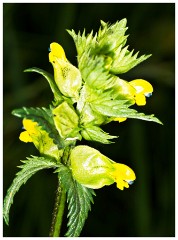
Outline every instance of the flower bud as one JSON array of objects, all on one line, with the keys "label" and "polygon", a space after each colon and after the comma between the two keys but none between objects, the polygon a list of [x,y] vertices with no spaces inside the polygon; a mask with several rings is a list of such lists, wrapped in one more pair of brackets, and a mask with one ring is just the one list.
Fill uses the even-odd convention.
[{"label": "flower bud", "polygon": [[131,183],[136,179],[135,174],[132,169],[127,166],[123,164],[116,163],[107,157],[102,154],[97,150],[88,146],[81,145],[74,148],[71,152],[70,156],[71,168],[74,179],[83,185],[89,188],[96,189],[101,188],[106,185],[110,185],[116,182],[119,189],[123,190],[125,186],[127,189]]},{"label": "flower bud", "polygon": [[50,47],[49,60],[52,64],[54,69],[54,78],[57,85],[62,94],[68,97],[71,97],[74,102],[78,101],[79,95],[79,91],[81,87],[82,83],[82,79],[80,71],[68,61],[65,55],[65,53],[62,47],[58,44],[54,42],[50,44]]}]

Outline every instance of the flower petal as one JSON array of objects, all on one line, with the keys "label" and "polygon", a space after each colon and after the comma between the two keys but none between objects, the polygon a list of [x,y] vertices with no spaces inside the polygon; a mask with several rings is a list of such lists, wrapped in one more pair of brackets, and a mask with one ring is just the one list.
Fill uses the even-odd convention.
[{"label": "flower petal", "polygon": [[114,118],[113,121],[115,121],[122,122],[126,120],[128,118],[120,117],[122,118],[116,117],[118,118]]},{"label": "flower petal", "polygon": [[127,165],[116,163],[115,163],[112,165],[116,168],[115,169],[111,174],[114,179],[116,183],[118,188],[121,190],[125,189],[124,188],[124,187],[129,188],[129,182],[133,182],[136,178],[134,171],[129,167]]},{"label": "flower petal", "polygon": [[136,104],[139,106],[144,106],[146,103],[146,99],[145,95],[141,94],[137,94],[135,97]]},{"label": "flower petal", "polygon": [[151,93],[153,92],[153,88],[151,84],[145,80],[141,79],[135,79],[137,80],[133,80],[129,82],[131,86],[132,85],[136,90],[137,95],[138,94],[140,93],[144,94],[147,93],[145,94]]},{"label": "flower petal", "polygon": [[26,131],[25,131],[21,133],[19,137],[20,140],[27,143],[28,142],[33,142],[33,141],[28,132]]},{"label": "flower petal", "polygon": [[56,58],[58,58],[62,60],[67,61],[64,50],[62,47],[62,46],[55,42],[54,42],[50,44],[50,50],[51,52],[49,54],[50,62],[51,62]]}]

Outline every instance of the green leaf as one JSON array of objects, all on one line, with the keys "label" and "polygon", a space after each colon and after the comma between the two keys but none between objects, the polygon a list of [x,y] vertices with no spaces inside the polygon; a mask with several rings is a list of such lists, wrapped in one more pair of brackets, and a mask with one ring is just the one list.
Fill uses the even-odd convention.
[{"label": "green leaf", "polygon": [[[81,112],[85,104],[97,104],[102,105],[105,101],[105,103],[113,105],[119,104],[122,102],[119,100],[112,100],[115,99],[118,97],[118,92],[114,89],[110,88],[112,89],[103,90],[102,88],[98,89],[92,88],[92,86],[87,86],[89,85],[85,84],[82,89],[80,93],[80,98],[77,104],[77,111],[78,109],[80,113]],[[127,100],[123,100],[123,102],[127,102]]]},{"label": "green leaf", "polygon": [[93,49],[95,49],[97,43],[96,39],[97,37],[97,33],[94,37],[93,35],[93,31],[91,31],[91,33],[86,36],[85,35],[85,29],[82,34],[81,36],[80,31],[77,35],[74,30],[70,31],[71,30],[67,30],[68,32],[72,37],[75,43],[77,51],[77,58],[79,63],[83,54],[84,53],[88,53],[92,52]]},{"label": "green leaf", "polygon": [[101,22],[101,27],[99,30],[97,40],[98,44],[98,48],[100,48],[100,53],[105,54],[107,54],[114,53],[115,49],[121,45],[121,44],[124,45],[128,36],[126,35],[125,37],[125,33],[128,28],[126,26],[127,22],[126,18],[125,18],[111,25],[102,21]]},{"label": "green leaf", "polygon": [[64,147],[62,138],[60,137],[58,132],[56,129],[54,124],[52,111],[50,109],[42,108],[28,108],[24,107],[22,108],[13,110],[12,113],[14,115],[21,118],[25,118],[33,120],[34,122],[38,122],[38,123],[42,128],[42,129],[46,131],[53,140],[55,144],[57,144],[59,149],[63,148]]},{"label": "green leaf", "polygon": [[114,81],[115,79],[110,73],[109,75],[109,71],[106,67],[106,66],[108,59],[104,56],[90,56],[86,53],[84,53],[79,63],[79,68],[82,74],[83,79],[91,88],[96,89],[106,89],[110,88],[114,85]]},{"label": "green leaf", "polygon": [[112,60],[109,56],[99,54],[100,48],[96,40],[97,34],[93,37],[93,32],[92,32],[86,36],[85,35],[85,30],[82,35],[81,37],[80,32],[79,32],[77,36],[73,30],[72,31],[68,31],[69,33],[73,38],[76,45],[78,56],[78,66],[80,71],[82,75],[83,80],[90,86],[95,89],[95,88],[100,89],[105,89],[110,88],[113,84],[113,79],[106,67],[110,62]]},{"label": "green leaf", "polygon": [[54,97],[57,102],[61,102],[63,101],[63,97],[56,84],[52,75],[44,70],[43,70],[39,68],[33,67],[34,68],[29,68],[23,71],[26,72],[35,72],[40,74],[44,76],[48,82],[54,95]]},{"label": "green leaf", "polygon": [[142,62],[149,58],[152,55],[143,55],[138,58],[137,57],[139,52],[133,55],[134,50],[131,51],[131,52],[127,50],[128,48],[128,46],[122,49],[123,46],[122,45],[117,49],[115,51],[112,65],[109,71],[115,74],[120,74],[125,73],[136,66],[137,65]]},{"label": "green leaf", "polygon": [[56,162],[51,159],[40,157],[33,156],[24,160],[20,161],[24,163],[24,164],[20,166],[21,170],[21,171],[18,172],[7,192],[6,196],[4,200],[3,214],[5,221],[8,226],[9,223],[9,214],[10,208],[13,202],[13,199],[16,193],[20,188],[23,184],[25,184],[28,179],[38,171],[43,169],[56,168],[57,166]]},{"label": "green leaf", "polygon": [[69,219],[68,224],[68,230],[66,234],[64,234],[68,237],[75,237],[79,236],[81,232],[85,222],[88,216],[88,211],[91,210],[91,203],[93,203],[93,196],[91,195],[95,195],[94,191],[91,189],[85,187],[80,184],[73,179],[70,169],[61,164],[62,165],[58,168],[57,172],[59,172],[59,177],[62,184],[67,193],[68,211],[69,209],[68,216]]},{"label": "green leaf", "polygon": [[[162,122],[152,114],[153,115],[146,115],[143,113],[138,113],[136,110],[128,108],[129,106],[130,105],[123,104],[112,106],[102,105],[94,104],[96,105],[92,105],[92,108],[100,113],[109,117],[124,118],[133,118],[142,120],[151,121],[161,124],[162,124]],[[121,102],[123,102],[122,99]]]},{"label": "green leaf", "polygon": [[[101,20],[101,27],[94,37],[92,32],[85,37],[85,30],[81,36],[80,31],[77,36],[73,30],[68,32],[73,38],[77,49],[78,57],[78,65],[84,79],[89,75],[86,73],[91,73],[91,76],[88,77],[92,82],[97,84],[100,83],[95,76],[100,72],[103,75],[103,71],[107,69],[113,74],[120,74],[124,73],[128,71],[151,56],[152,55],[143,55],[137,58],[139,52],[133,55],[134,50],[130,51],[128,50],[128,46],[124,47],[126,43],[128,35],[124,35],[127,29],[126,25],[127,21],[125,18],[111,25]],[[100,78],[103,79],[103,76]]]},{"label": "green leaf", "polygon": [[86,125],[84,129],[84,130],[81,131],[82,136],[87,140],[91,141],[95,141],[105,144],[109,144],[113,142],[109,141],[109,139],[112,139],[117,138],[117,136],[114,136],[110,135],[102,130],[100,127],[96,126],[88,126]]}]

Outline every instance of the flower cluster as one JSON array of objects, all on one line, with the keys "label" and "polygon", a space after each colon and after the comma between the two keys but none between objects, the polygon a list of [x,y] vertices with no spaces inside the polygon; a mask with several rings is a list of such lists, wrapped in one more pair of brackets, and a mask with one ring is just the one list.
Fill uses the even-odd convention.
[{"label": "flower cluster", "polygon": [[124,35],[127,29],[126,24],[126,18],[112,25],[101,21],[101,26],[99,30],[95,35],[92,32],[86,36],[85,32],[76,34],[73,30],[68,32],[72,37],[76,46],[78,63],[77,67],[71,64],[67,58],[64,50],[61,45],[55,42],[50,44],[49,61],[53,67],[54,73],[53,75],[39,68],[30,68],[25,70],[25,72],[35,72],[41,74],[48,81],[54,97],[48,108],[43,107],[15,109],[12,114],[23,119],[23,126],[24,130],[20,135],[20,140],[26,143],[32,142],[39,151],[40,156],[32,156],[22,161],[21,169],[16,176],[8,190],[4,202],[4,219],[8,225],[10,207],[13,202],[13,198],[15,194],[24,183],[34,174],[39,170],[53,168],[58,177],[59,187],[57,193],[56,202],[55,207],[50,236],[58,236],[61,223],[61,217],[64,211],[65,197],[68,204],[68,229],[66,236],[74,237],[79,236],[93,201],[94,189],[98,189],[116,183],[117,188],[121,190],[128,188],[135,181],[136,177],[134,171],[128,166],[122,163],[115,162],[104,155],[97,150],[89,146],[80,144],[81,139],[98,142],[101,144],[110,144],[117,136],[113,136],[103,130],[102,126],[116,120],[119,124],[127,119],[137,119],[162,123],[153,115],[146,115],[134,109],[135,104],[143,107],[146,103],[146,98],[151,96],[153,92],[153,87],[148,81],[139,78],[129,81],[122,79],[121,75],[125,73],[151,56],[152,55],[143,55],[138,58],[138,52],[130,51],[126,45],[128,35]]},{"label": "flower cluster", "polygon": [[[73,37],[77,50],[78,68],[72,65],[67,58],[64,50],[61,45],[55,42],[50,44],[49,60],[53,67],[54,71],[54,79],[45,74],[47,73],[41,72],[47,79],[54,94],[54,101],[51,110],[50,108],[52,121],[50,123],[57,133],[52,132],[48,132],[49,129],[35,119],[29,120],[27,115],[23,122],[23,124],[26,131],[21,133],[20,140],[27,142],[33,142],[41,154],[53,156],[60,163],[66,146],[73,146],[69,158],[68,165],[75,180],[81,184],[89,188],[99,188],[116,182],[119,189],[127,188],[136,178],[134,172],[126,165],[114,162],[96,150],[87,146],[80,145],[76,147],[76,141],[83,138],[90,141],[96,141],[105,144],[111,143],[110,140],[118,136],[112,136],[102,130],[101,125],[114,121],[122,122],[129,118],[134,118],[158,122],[160,121],[152,115],[148,116],[138,112],[130,107],[135,104],[143,107],[146,103],[146,97],[151,97],[153,90],[152,85],[147,81],[143,79],[137,79],[130,81],[123,80],[118,75],[126,72],[141,62],[147,59],[151,55],[144,55],[137,58],[138,52],[133,56],[133,51],[129,52],[128,47],[123,47],[126,43],[127,36],[125,36],[126,26],[126,18],[112,25],[103,22],[99,32],[94,37],[92,32],[85,37],[85,31],[82,35],[76,34],[73,30],[68,33]],[[56,140],[61,143],[60,148]]]}]

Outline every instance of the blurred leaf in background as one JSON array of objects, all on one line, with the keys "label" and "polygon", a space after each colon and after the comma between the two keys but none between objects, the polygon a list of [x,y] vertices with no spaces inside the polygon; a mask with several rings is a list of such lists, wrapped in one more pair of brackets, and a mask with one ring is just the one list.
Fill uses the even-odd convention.
[{"label": "blurred leaf in background", "polygon": [[[96,191],[97,197],[87,220],[81,236],[96,237],[175,237],[175,3],[170,3],[3,3],[3,78],[4,104],[3,109],[4,159],[3,170],[4,175],[3,186],[5,194],[13,179],[20,161],[31,154],[35,156],[35,148],[29,144],[24,144],[18,140],[22,127],[21,120],[14,118],[11,114],[12,109],[24,106],[31,107],[46,107],[52,99],[52,94],[46,81],[43,77],[35,73],[23,73],[24,69],[31,67],[38,67],[53,73],[52,67],[48,60],[48,48],[51,42],[59,42],[64,48],[69,60],[76,65],[76,50],[72,39],[65,29],[73,29],[77,32],[85,28],[87,32],[96,31],[100,25],[100,20],[112,23],[127,17],[129,29],[126,31],[129,36],[128,43],[132,49],[140,50],[140,54],[152,54],[152,57],[122,76],[124,79],[131,80],[138,78],[143,78],[149,81],[154,87],[153,95],[145,107],[146,114],[154,113],[163,122],[164,126],[153,123],[136,120],[128,120],[120,124],[114,122],[104,127],[106,131],[113,135],[120,135],[116,143],[108,146],[92,143],[91,145],[115,161],[127,164],[136,172],[137,178],[134,187],[122,192],[116,190],[115,186],[108,188],[106,187]],[[48,170],[37,174],[17,194],[11,210],[11,218],[9,227],[4,226],[4,237],[44,237],[49,235],[49,231],[57,181],[56,176]]]}]

